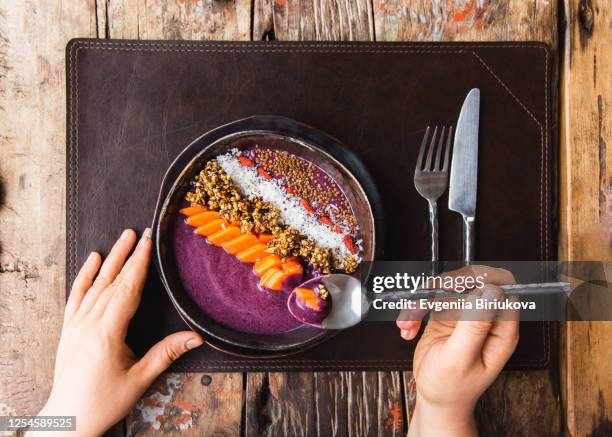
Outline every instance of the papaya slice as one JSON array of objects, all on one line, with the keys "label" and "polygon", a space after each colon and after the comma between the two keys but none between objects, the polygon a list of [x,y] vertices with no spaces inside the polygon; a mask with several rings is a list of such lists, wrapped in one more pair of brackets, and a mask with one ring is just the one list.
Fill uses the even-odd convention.
[{"label": "papaya slice", "polygon": [[269,255],[255,262],[255,264],[253,268],[253,272],[258,276],[262,277],[267,270],[273,267],[277,268],[282,266],[282,262],[281,258],[277,255]]},{"label": "papaya slice", "polygon": [[216,246],[220,246],[224,243],[242,234],[238,227],[230,225],[224,229],[220,230],[221,231],[216,232],[208,237],[208,242]]},{"label": "papaya slice", "polygon": [[258,239],[260,243],[266,243],[272,239],[274,237],[270,234],[267,234],[263,233],[258,235]]},{"label": "papaya slice", "polygon": [[290,275],[302,275],[303,273],[303,268],[300,262],[296,259],[292,257],[284,260],[282,267],[284,272]]},{"label": "papaya slice", "polygon": [[270,254],[266,253],[267,245],[262,243],[258,243],[240,252],[236,255],[238,259],[242,262],[247,263],[253,263],[266,256]]},{"label": "papaya slice", "polygon": [[212,220],[221,218],[220,214],[215,211],[207,211],[191,216],[186,219],[187,223],[192,226],[197,228],[202,226],[212,221]]},{"label": "papaya slice", "polygon": [[261,277],[260,282],[260,286],[264,287],[267,282],[271,277],[273,275],[278,272],[282,272],[281,268],[277,267],[270,267]]},{"label": "papaya slice", "polygon": [[253,272],[261,278],[260,285],[268,289],[277,291],[282,290],[288,278],[297,280],[303,277],[303,266],[296,257],[281,258],[277,255],[271,254],[267,244],[273,237],[271,234],[262,233],[257,235],[250,233],[242,233],[238,222],[229,222],[221,217],[218,211],[209,211],[204,207],[198,205],[191,207],[183,208],[180,212],[187,217],[186,222],[196,228],[195,233],[207,237],[207,241],[211,244],[225,249],[228,254],[235,255],[243,263],[254,263]]},{"label": "papaya slice", "polygon": [[280,270],[272,273],[267,279],[263,285],[270,290],[279,291],[283,289],[283,285],[285,281],[289,276],[284,270]]},{"label": "papaya slice", "polygon": [[313,310],[318,310],[319,306],[318,299],[317,295],[315,291],[311,289],[302,287],[296,288],[296,292],[298,299]]},{"label": "papaya slice", "polygon": [[223,219],[215,219],[209,222],[202,226],[198,227],[195,231],[196,234],[202,235],[207,237],[213,234],[222,230],[227,226],[227,222]]},{"label": "papaya slice", "polygon": [[240,235],[225,243],[221,245],[227,252],[234,255],[247,249],[258,242],[256,236],[250,233],[246,233]]},{"label": "papaya slice", "polygon": [[206,208],[202,206],[198,205],[193,205],[195,206],[191,206],[180,209],[179,213],[180,212],[183,216],[190,217],[206,211]]}]

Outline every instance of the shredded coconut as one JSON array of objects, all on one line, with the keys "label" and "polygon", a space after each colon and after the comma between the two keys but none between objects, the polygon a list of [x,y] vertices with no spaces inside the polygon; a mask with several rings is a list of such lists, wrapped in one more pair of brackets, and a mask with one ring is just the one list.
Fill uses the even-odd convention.
[{"label": "shredded coconut", "polygon": [[[317,246],[330,249],[338,259],[343,259],[348,256],[353,256],[344,243],[344,235],[330,230],[328,226],[320,222],[315,214],[309,212],[301,205],[299,197],[287,195],[279,180],[273,179],[266,179],[260,176],[255,167],[242,166],[237,158],[239,154],[238,150],[234,149],[232,151],[216,158],[221,167],[245,196],[251,199],[259,197],[275,206],[280,212],[280,217],[283,223],[295,229],[303,235],[313,240]],[[361,247],[361,241],[357,241],[357,246]]]}]

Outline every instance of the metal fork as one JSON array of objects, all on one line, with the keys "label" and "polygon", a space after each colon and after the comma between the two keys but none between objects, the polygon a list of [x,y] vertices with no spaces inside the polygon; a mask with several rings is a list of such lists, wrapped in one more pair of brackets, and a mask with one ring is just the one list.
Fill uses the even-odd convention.
[{"label": "metal fork", "polygon": [[[453,126],[448,127],[446,145],[444,143],[446,127],[442,127],[438,143],[436,148],[436,140],[438,129],[437,125],[434,129],[431,141],[428,143],[430,127],[428,126],[424,135],[418,157],[414,177],[414,183],[416,188],[420,195],[428,201],[430,225],[432,274],[436,274],[439,254],[438,243],[438,214],[437,201],[447,188],[448,184],[449,166],[449,159],[452,137]],[[435,160],[433,160],[434,156],[435,150]]]}]

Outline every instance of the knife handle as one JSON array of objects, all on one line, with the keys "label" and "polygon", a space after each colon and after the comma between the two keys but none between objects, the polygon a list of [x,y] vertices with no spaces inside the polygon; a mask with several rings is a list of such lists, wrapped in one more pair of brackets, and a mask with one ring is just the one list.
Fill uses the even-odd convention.
[{"label": "knife handle", "polygon": [[[506,296],[524,296],[553,295],[568,294],[571,290],[571,284],[566,282],[555,282],[551,283],[542,283],[520,284],[501,285],[500,287]],[[372,299],[378,298],[389,301],[400,301],[403,299],[412,300],[434,298],[454,298],[465,297],[469,294],[469,290],[464,293],[439,289],[423,289],[415,291],[413,290],[389,291],[378,294],[372,293]]]},{"label": "knife handle", "polygon": [[464,244],[463,251],[464,264],[469,265],[473,262],[474,258],[475,244],[475,234],[474,217],[469,217],[463,216],[463,240]]}]

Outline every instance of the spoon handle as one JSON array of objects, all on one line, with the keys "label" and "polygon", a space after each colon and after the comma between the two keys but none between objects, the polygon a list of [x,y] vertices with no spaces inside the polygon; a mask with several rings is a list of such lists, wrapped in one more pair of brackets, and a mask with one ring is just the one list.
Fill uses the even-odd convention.
[{"label": "spoon handle", "polygon": [[[505,295],[530,296],[557,294],[568,293],[571,289],[570,283],[566,282],[552,282],[548,283],[514,284],[500,286]],[[372,293],[373,297],[385,300],[397,301],[405,299],[410,300],[429,298],[440,298],[445,297],[456,298],[468,295],[467,294],[439,289],[426,289],[414,291],[393,291],[376,294]]]}]

